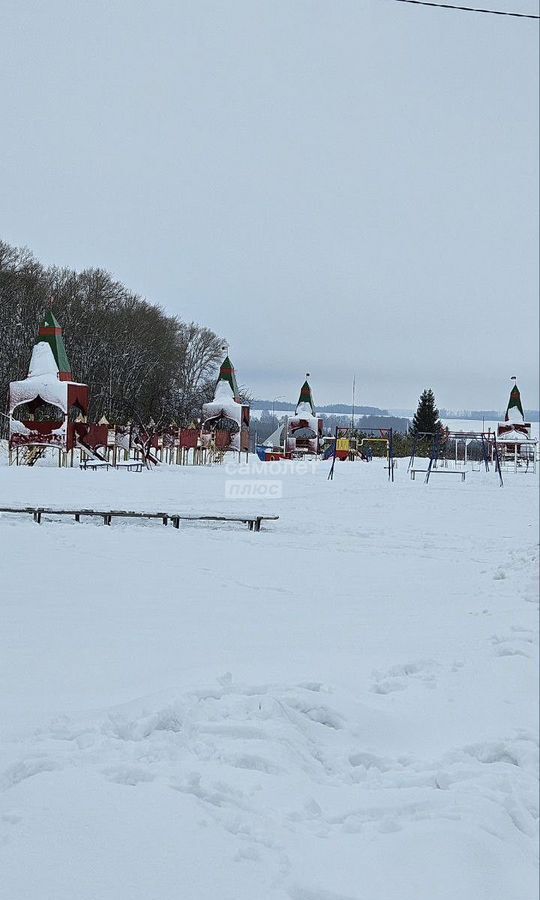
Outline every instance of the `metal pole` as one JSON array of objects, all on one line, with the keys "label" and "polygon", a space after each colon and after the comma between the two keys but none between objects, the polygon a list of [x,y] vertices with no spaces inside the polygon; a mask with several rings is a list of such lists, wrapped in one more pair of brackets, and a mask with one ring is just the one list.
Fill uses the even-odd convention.
[{"label": "metal pole", "polygon": [[328,476],[328,480],[333,480],[334,469],[335,465],[337,448],[338,428],[336,425],[335,432],[335,436],[333,452],[333,458],[331,467]]},{"label": "metal pole", "polygon": [[416,450],[417,442],[417,436],[418,435],[414,434],[413,439],[413,447],[412,445],[411,455],[409,459],[409,463],[407,471],[409,472],[413,466],[414,464]]},{"label": "metal pole", "polygon": [[425,483],[428,484],[432,468],[434,463],[436,464],[439,452],[439,441],[440,437],[438,433],[433,434],[433,440],[431,456],[426,474]]}]

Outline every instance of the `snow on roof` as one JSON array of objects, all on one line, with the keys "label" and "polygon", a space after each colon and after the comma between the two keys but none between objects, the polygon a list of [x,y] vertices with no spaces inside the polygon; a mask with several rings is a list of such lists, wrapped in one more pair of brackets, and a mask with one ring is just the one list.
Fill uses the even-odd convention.
[{"label": "snow on roof", "polygon": [[313,417],[314,413],[312,408],[311,403],[306,401],[307,402],[299,402],[296,408],[295,415],[303,418],[308,417]]},{"label": "snow on roof", "polygon": [[240,425],[242,417],[242,406],[234,401],[227,403],[213,401],[203,405],[203,420],[206,421],[209,419],[221,416],[231,419]]},{"label": "snow on roof", "polygon": [[17,420],[11,420],[10,425],[10,434],[30,435],[31,431],[21,422]]},{"label": "snow on roof", "polygon": [[57,379],[59,370],[51,348],[48,343],[41,341],[34,345],[32,352],[28,376],[28,378],[32,378],[46,375],[50,375]]},{"label": "snow on roof", "polygon": [[28,378],[22,380],[11,382],[9,392],[9,411],[11,415],[16,408],[22,404],[31,402],[39,397],[45,402],[60,408],[66,414],[68,410],[68,387],[75,382],[60,381],[58,376],[59,372],[53,353],[49,344],[42,341],[33,346]]},{"label": "snow on roof", "polygon": [[223,401],[228,402],[232,401],[236,403],[233,390],[229,382],[225,380],[219,380],[216,385],[214,397],[214,402]]},{"label": "snow on roof", "polygon": [[67,402],[68,382],[62,382],[52,376],[42,375],[10,383],[10,415],[20,404],[29,403],[39,397],[45,402],[60,408],[65,414],[67,410]]},{"label": "snow on roof", "polygon": [[235,400],[231,384],[226,380],[219,380],[216,386],[214,400],[203,405],[203,421],[221,415],[231,419],[239,424],[241,423],[242,411],[242,404]]},{"label": "snow on roof", "polygon": [[508,408],[506,415],[505,421],[512,423],[519,424],[524,423],[524,417],[517,406],[513,406]]}]

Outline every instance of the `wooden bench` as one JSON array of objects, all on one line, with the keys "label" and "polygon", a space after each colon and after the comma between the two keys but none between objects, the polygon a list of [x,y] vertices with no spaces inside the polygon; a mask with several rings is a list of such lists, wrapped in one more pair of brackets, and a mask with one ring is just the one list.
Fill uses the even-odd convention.
[{"label": "wooden bench", "polygon": [[130,471],[141,472],[143,468],[143,463],[138,461],[119,463],[115,465],[106,461],[86,460],[80,464],[80,469],[87,470],[89,469],[95,471],[99,469],[103,469],[107,470],[110,468],[117,469],[122,468]]},{"label": "wooden bench", "polygon": [[248,525],[249,530],[259,532],[263,521],[272,520],[277,520],[280,516],[230,516],[183,514],[163,512],[143,512],[123,510],[64,509],[58,509],[39,507],[26,507],[22,508],[0,507],[0,513],[14,513],[31,514],[35,522],[41,524],[42,515],[60,515],[73,516],[76,522],[80,522],[82,516],[103,518],[103,524],[110,526],[113,518],[127,518],[160,519],[165,527],[170,520],[174,528],[179,529],[181,521],[237,522]]},{"label": "wooden bench", "polygon": [[169,517],[174,527],[178,529],[181,521],[205,521],[228,522],[238,522],[248,525],[249,530],[260,531],[262,522],[268,520],[277,520],[280,516],[255,516],[251,517],[221,516],[212,516],[182,515],[172,514]]}]

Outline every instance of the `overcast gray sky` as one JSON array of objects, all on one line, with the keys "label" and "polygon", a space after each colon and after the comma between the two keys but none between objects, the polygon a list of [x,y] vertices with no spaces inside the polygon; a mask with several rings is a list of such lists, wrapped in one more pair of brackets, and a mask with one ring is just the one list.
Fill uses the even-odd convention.
[{"label": "overcast gray sky", "polygon": [[[43,261],[77,268],[100,266],[172,313],[201,322],[226,337],[239,378],[257,396],[295,398],[306,370],[311,373],[316,402],[349,401],[355,372],[358,402],[390,407],[415,407],[421,389],[432,386],[441,407],[503,407],[512,375],[517,374],[526,406],[538,405],[538,22],[425,8],[383,0],[71,0],[0,0],[2,114],[0,132],[0,237],[14,244],[27,246]],[[492,0],[491,6],[538,13],[538,0]]]}]

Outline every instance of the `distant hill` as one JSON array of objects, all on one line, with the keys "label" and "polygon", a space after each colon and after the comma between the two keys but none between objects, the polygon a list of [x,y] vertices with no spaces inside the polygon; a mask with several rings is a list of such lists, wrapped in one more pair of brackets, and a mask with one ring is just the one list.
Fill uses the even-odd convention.
[{"label": "distant hill", "polygon": [[[442,419],[480,420],[484,418],[489,421],[502,421],[504,417],[504,411],[498,410],[452,410],[441,408],[440,415]],[[415,410],[409,409],[399,409],[395,408],[385,409],[372,406],[359,405],[354,407],[355,416],[367,415],[372,416],[389,416],[401,418],[412,418]],[[276,401],[258,399],[251,402],[251,408],[278,412],[294,410],[296,402]],[[346,415],[351,416],[353,412],[351,404],[341,404],[337,403],[324,406],[316,406],[317,411],[323,414]],[[529,422],[540,422],[540,410],[525,409],[525,419]]]},{"label": "distant hill", "polygon": [[[281,411],[287,411],[294,410],[296,406],[295,402],[265,400],[261,399],[251,401],[251,406],[255,409]],[[325,413],[343,415],[352,415],[353,409],[351,405],[337,403],[324,406],[317,405],[316,410],[321,413]],[[355,406],[354,411],[355,415],[363,415],[388,416],[390,411],[372,406]]]},{"label": "distant hill", "polygon": [[[274,416],[271,408],[263,408],[260,401],[255,400],[251,405],[253,410],[261,410],[260,418],[253,416],[252,425],[256,438],[257,443],[262,443],[277,427],[279,421],[285,421],[284,412],[290,415],[294,409],[294,405],[283,402],[278,410],[278,404],[274,403]],[[362,414],[355,408],[354,422],[355,428],[368,435],[373,432],[377,437],[378,429],[393,429],[395,433],[407,434],[410,423],[409,418],[405,418],[387,415]],[[323,420],[324,434],[333,434],[336,427],[350,427],[352,417],[352,407],[344,407],[351,410],[348,414],[328,412],[335,407],[334,406],[318,407],[317,411]],[[341,405],[335,405],[342,409]]]},{"label": "distant hill", "polygon": [[[455,411],[444,409],[440,409],[440,416],[444,419],[464,419],[479,420],[484,419],[494,421],[502,421],[504,418],[504,411],[498,410],[461,410]],[[536,422],[540,421],[540,411],[525,409],[524,412],[526,421],[531,422]]]}]

